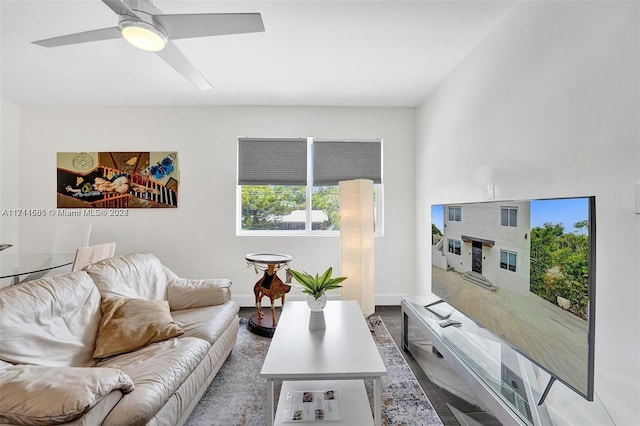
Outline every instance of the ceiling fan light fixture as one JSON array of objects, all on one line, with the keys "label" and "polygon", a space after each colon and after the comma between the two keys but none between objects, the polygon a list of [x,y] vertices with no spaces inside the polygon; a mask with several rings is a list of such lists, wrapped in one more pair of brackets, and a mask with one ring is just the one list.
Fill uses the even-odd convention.
[{"label": "ceiling fan light fixture", "polygon": [[125,40],[132,45],[140,49],[154,52],[162,50],[166,46],[168,38],[162,29],[141,20],[127,19],[120,21],[119,26],[122,35]]}]

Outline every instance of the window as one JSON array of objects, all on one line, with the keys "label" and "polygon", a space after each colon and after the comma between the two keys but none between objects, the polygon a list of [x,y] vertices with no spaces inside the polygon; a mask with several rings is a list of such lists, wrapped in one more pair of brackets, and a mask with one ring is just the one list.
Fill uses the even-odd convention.
[{"label": "window", "polygon": [[504,250],[500,250],[500,268],[514,272],[516,272],[517,257],[516,253]]},{"label": "window", "polygon": [[517,227],[517,208],[511,207],[501,207],[501,226]]},{"label": "window", "polygon": [[381,141],[349,141],[321,140],[309,138],[283,139],[265,139],[239,138],[238,144],[239,231],[282,231],[286,233],[293,231],[300,233],[328,231],[340,231],[340,212],[339,181],[361,178],[374,180],[374,204],[372,208],[375,220],[376,233],[380,233],[382,170]]},{"label": "window", "polygon": [[448,252],[453,254],[460,255],[461,253],[461,242],[460,240],[448,239]]},{"label": "window", "polygon": [[461,207],[448,207],[448,220],[451,221],[461,221]]}]

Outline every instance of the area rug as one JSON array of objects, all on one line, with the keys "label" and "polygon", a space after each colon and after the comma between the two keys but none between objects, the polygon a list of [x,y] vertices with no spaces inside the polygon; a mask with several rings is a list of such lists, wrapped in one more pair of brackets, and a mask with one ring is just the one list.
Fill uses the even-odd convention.
[{"label": "area rug", "polygon": [[[259,373],[271,340],[248,331],[246,318],[241,318],[237,344],[230,355],[186,422],[186,426],[257,426],[265,424],[266,380],[259,377]],[[369,327],[388,372],[382,379],[382,425],[430,426],[443,425],[414,375],[379,316],[374,315],[368,318]],[[365,381],[370,401],[372,401],[372,387],[370,381]],[[276,402],[279,392],[280,384],[276,384]]]}]

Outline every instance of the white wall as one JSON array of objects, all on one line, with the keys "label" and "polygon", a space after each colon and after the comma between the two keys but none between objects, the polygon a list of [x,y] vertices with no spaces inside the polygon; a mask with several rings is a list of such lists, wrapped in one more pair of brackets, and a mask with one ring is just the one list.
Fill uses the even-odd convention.
[{"label": "white wall", "polygon": [[[18,172],[18,165],[19,155],[18,151],[20,107],[10,102],[0,101],[1,126],[0,127],[0,211],[17,206],[18,194],[18,187],[16,183]],[[0,217],[0,243],[7,244],[17,244],[18,240],[18,234],[17,219],[11,216],[5,211],[5,215]]]},{"label": "white wall", "polygon": [[384,138],[385,220],[385,235],[376,239],[377,302],[383,304],[399,304],[400,295],[411,293],[414,279],[413,232],[411,224],[415,222],[414,193],[415,108],[307,108],[285,107],[38,107],[22,107],[20,113],[19,178],[12,182],[19,187],[19,208],[56,208],[55,173],[57,151],[178,151],[180,169],[179,207],[175,209],[138,210],[130,208],[128,217],[68,217],[20,218],[20,247],[25,250],[46,250],[51,240],[51,231],[55,222],[94,222],[91,243],[117,241],[117,254],[135,251],[152,252],[178,274],[187,277],[228,277],[234,282],[233,297],[247,307],[253,305],[253,285],[259,277],[246,265],[245,254],[253,252],[282,252],[292,255],[294,268],[321,272],[329,266],[340,271],[340,237],[239,237],[235,236],[236,216],[236,141],[239,136],[277,137]]},{"label": "white wall", "polygon": [[[416,274],[419,292],[430,291],[429,250],[430,204],[487,200],[486,184],[495,183],[496,199],[512,199],[596,195],[597,219],[595,392],[617,425],[640,425],[640,311],[638,307],[640,300],[640,215],[634,213],[633,185],[640,182],[640,144],[638,95],[639,81],[639,11],[637,2],[522,2],[496,27],[419,108],[417,114],[417,179]],[[589,403],[567,391],[562,384],[556,382],[549,396],[549,404],[555,406],[568,424],[602,424],[607,415],[598,402]]]}]

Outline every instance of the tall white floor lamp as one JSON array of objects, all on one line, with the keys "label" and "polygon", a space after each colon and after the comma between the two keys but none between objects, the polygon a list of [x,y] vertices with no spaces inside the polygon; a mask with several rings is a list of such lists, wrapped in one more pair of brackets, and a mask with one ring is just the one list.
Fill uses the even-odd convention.
[{"label": "tall white floor lamp", "polygon": [[340,275],[348,277],[342,288],[342,299],[358,301],[365,317],[375,313],[375,258],[373,192],[373,181],[365,179],[339,181],[340,203],[341,268]]}]

